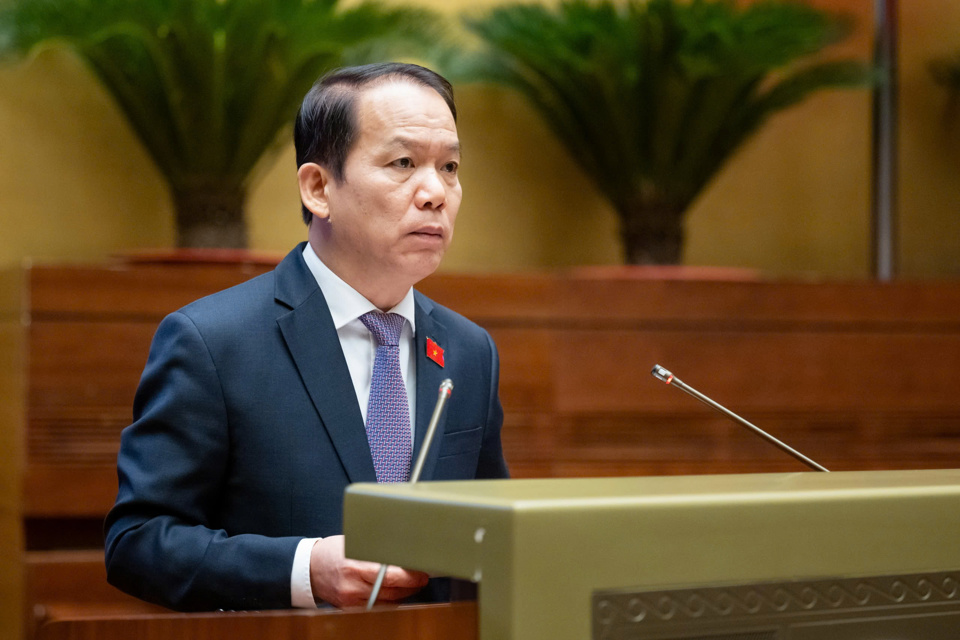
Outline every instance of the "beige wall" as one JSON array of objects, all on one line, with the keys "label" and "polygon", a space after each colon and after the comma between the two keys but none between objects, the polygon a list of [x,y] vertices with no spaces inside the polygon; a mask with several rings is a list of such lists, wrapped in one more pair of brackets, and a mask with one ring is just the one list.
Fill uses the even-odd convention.
[{"label": "beige wall", "polygon": [[[31,257],[44,260],[98,259],[115,251],[172,245],[172,204],[160,177],[114,107],[82,65],[68,55],[50,51],[25,64],[0,71],[0,265]],[[867,91],[823,94],[771,121],[731,162],[692,209],[687,219],[688,241],[685,260],[688,264],[742,266],[774,275],[812,274],[829,277],[861,277],[869,274],[869,167],[870,105]],[[517,96],[492,88],[460,87],[461,133],[465,150],[463,173],[465,199],[446,269],[480,271],[517,270],[619,262],[616,222],[611,211],[528,107]],[[960,4],[949,0],[911,0],[902,4],[902,177],[901,182],[902,272],[907,277],[960,276],[960,154],[958,133],[948,133],[941,120],[946,96],[930,79],[925,67],[928,58],[960,47]],[[283,252],[305,235],[299,219],[292,150],[287,148],[265,172],[251,193],[249,212],[253,248]],[[857,12],[861,30],[847,49],[864,57],[869,53],[873,0],[818,0],[818,4]],[[454,10],[469,3],[462,0],[441,5]],[[439,7],[440,0],[422,0]]]}]

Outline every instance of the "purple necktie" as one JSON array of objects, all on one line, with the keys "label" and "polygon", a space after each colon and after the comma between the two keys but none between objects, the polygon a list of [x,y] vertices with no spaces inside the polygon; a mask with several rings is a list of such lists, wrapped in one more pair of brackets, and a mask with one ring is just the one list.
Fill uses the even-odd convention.
[{"label": "purple necktie", "polygon": [[373,368],[366,423],[366,431],[378,482],[406,482],[409,477],[412,454],[411,429],[408,398],[401,372],[398,343],[404,320],[403,316],[373,311],[360,316],[360,320],[374,336],[377,344]]}]

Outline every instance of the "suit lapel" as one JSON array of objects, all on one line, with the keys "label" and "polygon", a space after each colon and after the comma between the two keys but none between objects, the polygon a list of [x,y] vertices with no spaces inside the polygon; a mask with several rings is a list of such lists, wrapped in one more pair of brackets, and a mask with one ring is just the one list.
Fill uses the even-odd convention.
[{"label": "suit lapel", "polygon": [[362,418],[349,372],[327,304],[315,280],[300,255],[303,245],[299,245],[276,269],[276,300],[292,308],[277,320],[281,332],[306,388],[330,437],[351,482],[376,482],[376,476]]},{"label": "suit lapel", "polygon": [[[429,337],[442,348],[448,348],[446,327],[434,320],[431,314],[433,307],[432,302],[415,292],[416,306],[416,338],[415,343],[416,355],[417,393],[414,448],[414,464],[418,456],[438,397],[440,383],[447,377],[445,369],[427,357],[426,341]],[[427,481],[432,478],[441,444],[446,411],[439,423],[420,478]],[[451,357],[447,352],[446,357]]]}]

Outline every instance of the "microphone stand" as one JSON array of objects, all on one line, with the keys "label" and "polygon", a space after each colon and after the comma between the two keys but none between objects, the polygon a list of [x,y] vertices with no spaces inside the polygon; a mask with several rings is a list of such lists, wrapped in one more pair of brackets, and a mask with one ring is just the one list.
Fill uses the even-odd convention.
[{"label": "microphone stand", "polygon": [[817,471],[828,472],[829,470],[766,432],[683,382],[667,369],[659,365],[655,365],[651,372],[654,377],[668,385],[674,386],[692,396],[701,402],[723,414],[743,426],[749,429],[775,446],[803,463],[812,469]]},{"label": "microphone stand", "polygon": [[[449,378],[443,380],[439,388],[439,395],[415,464],[410,477],[409,483],[414,484],[418,481],[437,427],[443,408],[453,389],[453,382]],[[370,610],[375,603],[382,585],[388,565],[382,563],[366,606],[366,610]]]}]

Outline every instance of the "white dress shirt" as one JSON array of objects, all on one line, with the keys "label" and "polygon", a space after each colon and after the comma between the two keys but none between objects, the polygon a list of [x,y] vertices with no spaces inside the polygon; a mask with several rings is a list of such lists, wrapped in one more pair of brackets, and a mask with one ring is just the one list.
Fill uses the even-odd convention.
[{"label": "white dress shirt", "polygon": [[[364,424],[366,420],[376,345],[374,337],[358,318],[366,313],[378,308],[330,270],[315,253],[308,242],[303,252],[304,260],[319,285],[330,311],[353,384]],[[388,311],[403,316],[405,320],[399,342],[399,357],[410,408],[411,424],[411,441],[416,411],[416,361],[414,344],[415,330],[415,308],[412,287],[399,304]],[[315,604],[310,577],[310,558],[312,547],[319,538],[309,538],[301,541],[296,550],[291,578],[291,602],[294,607],[314,608]]]}]

